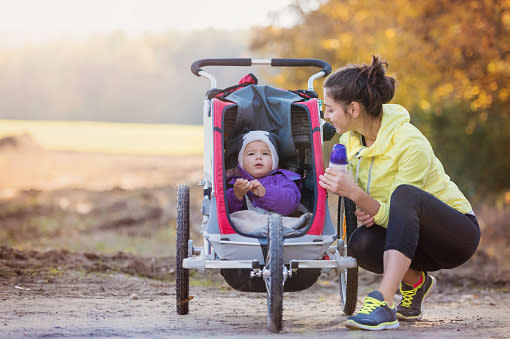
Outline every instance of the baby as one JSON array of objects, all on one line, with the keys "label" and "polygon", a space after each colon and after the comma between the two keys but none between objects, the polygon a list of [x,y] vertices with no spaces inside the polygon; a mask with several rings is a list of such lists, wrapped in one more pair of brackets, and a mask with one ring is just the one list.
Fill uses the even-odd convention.
[{"label": "baby", "polygon": [[234,186],[227,190],[227,198],[229,213],[249,208],[245,199],[248,198],[251,205],[286,216],[295,212],[299,205],[301,197],[299,187],[301,178],[298,174],[291,171],[277,168],[279,159],[277,151],[278,142],[273,134],[266,131],[257,130],[246,133],[242,139],[242,146],[238,155],[238,165],[235,175],[227,177],[227,183]]}]

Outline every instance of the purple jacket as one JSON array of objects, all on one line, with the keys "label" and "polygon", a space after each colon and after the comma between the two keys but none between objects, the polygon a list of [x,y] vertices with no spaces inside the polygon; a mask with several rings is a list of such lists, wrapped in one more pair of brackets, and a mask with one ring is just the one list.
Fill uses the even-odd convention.
[{"label": "purple jacket", "polygon": [[[284,215],[289,215],[296,211],[300,202],[301,196],[299,187],[301,178],[299,174],[288,170],[280,169],[275,169],[264,177],[256,179],[265,187],[266,191],[264,197],[259,197],[250,192],[247,195],[254,207],[259,207],[269,211],[275,212]],[[233,187],[227,190],[227,198],[229,213],[232,213],[244,209],[245,204],[244,197],[241,201],[235,196]],[[234,171],[235,174],[227,177],[227,183],[233,185],[237,178],[241,178],[251,180],[255,179],[238,166]]]}]

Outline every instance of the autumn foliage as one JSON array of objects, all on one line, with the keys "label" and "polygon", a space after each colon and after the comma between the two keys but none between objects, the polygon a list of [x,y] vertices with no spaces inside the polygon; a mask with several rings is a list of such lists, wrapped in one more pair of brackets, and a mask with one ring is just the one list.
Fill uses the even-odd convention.
[{"label": "autumn foliage", "polygon": [[[312,11],[302,11],[303,1],[297,1],[292,8],[301,20],[291,28],[265,27],[257,30],[251,45],[254,50],[284,57],[312,57],[327,60],[335,69],[350,63],[368,63],[372,55],[379,55],[389,63],[389,73],[398,79],[399,84],[394,102],[406,106],[411,113],[412,120],[429,138],[448,172],[468,195],[481,197],[487,193],[502,193],[510,189],[510,102],[510,0],[432,0],[424,1],[402,0],[387,1],[371,0],[330,0],[320,2],[318,8]],[[284,71],[274,79],[279,85],[291,88],[304,81],[309,73],[298,71]]]}]

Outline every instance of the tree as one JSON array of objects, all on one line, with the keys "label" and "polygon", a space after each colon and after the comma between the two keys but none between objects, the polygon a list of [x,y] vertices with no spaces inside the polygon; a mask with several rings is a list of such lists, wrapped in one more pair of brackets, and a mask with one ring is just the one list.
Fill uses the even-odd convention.
[{"label": "tree", "polygon": [[[510,140],[510,95],[510,1],[486,0],[431,0],[427,1],[397,0],[390,2],[371,0],[330,0],[322,3],[316,10],[306,12],[301,9],[302,1],[296,1],[293,7],[300,19],[296,26],[288,28],[266,27],[259,29],[251,45],[254,50],[270,50],[287,56],[321,58],[330,62],[334,69],[350,63],[369,63],[371,55],[379,55],[390,63],[389,72],[398,79],[399,85],[394,102],[402,104],[410,110],[413,121],[430,139],[448,171],[468,194],[507,191],[510,187],[510,156],[506,146]],[[303,72],[282,72],[277,79],[281,86],[293,87],[305,77]]]}]

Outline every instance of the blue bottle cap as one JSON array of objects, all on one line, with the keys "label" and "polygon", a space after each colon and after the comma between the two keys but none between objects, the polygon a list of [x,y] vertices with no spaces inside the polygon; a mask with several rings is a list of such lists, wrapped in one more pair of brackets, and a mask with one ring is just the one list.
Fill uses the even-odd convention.
[{"label": "blue bottle cap", "polygon": [[345,145],[341,144],[335,144],[333,147],[330,158],[330,162],[339,165],[344,165],[348,164]]}]

